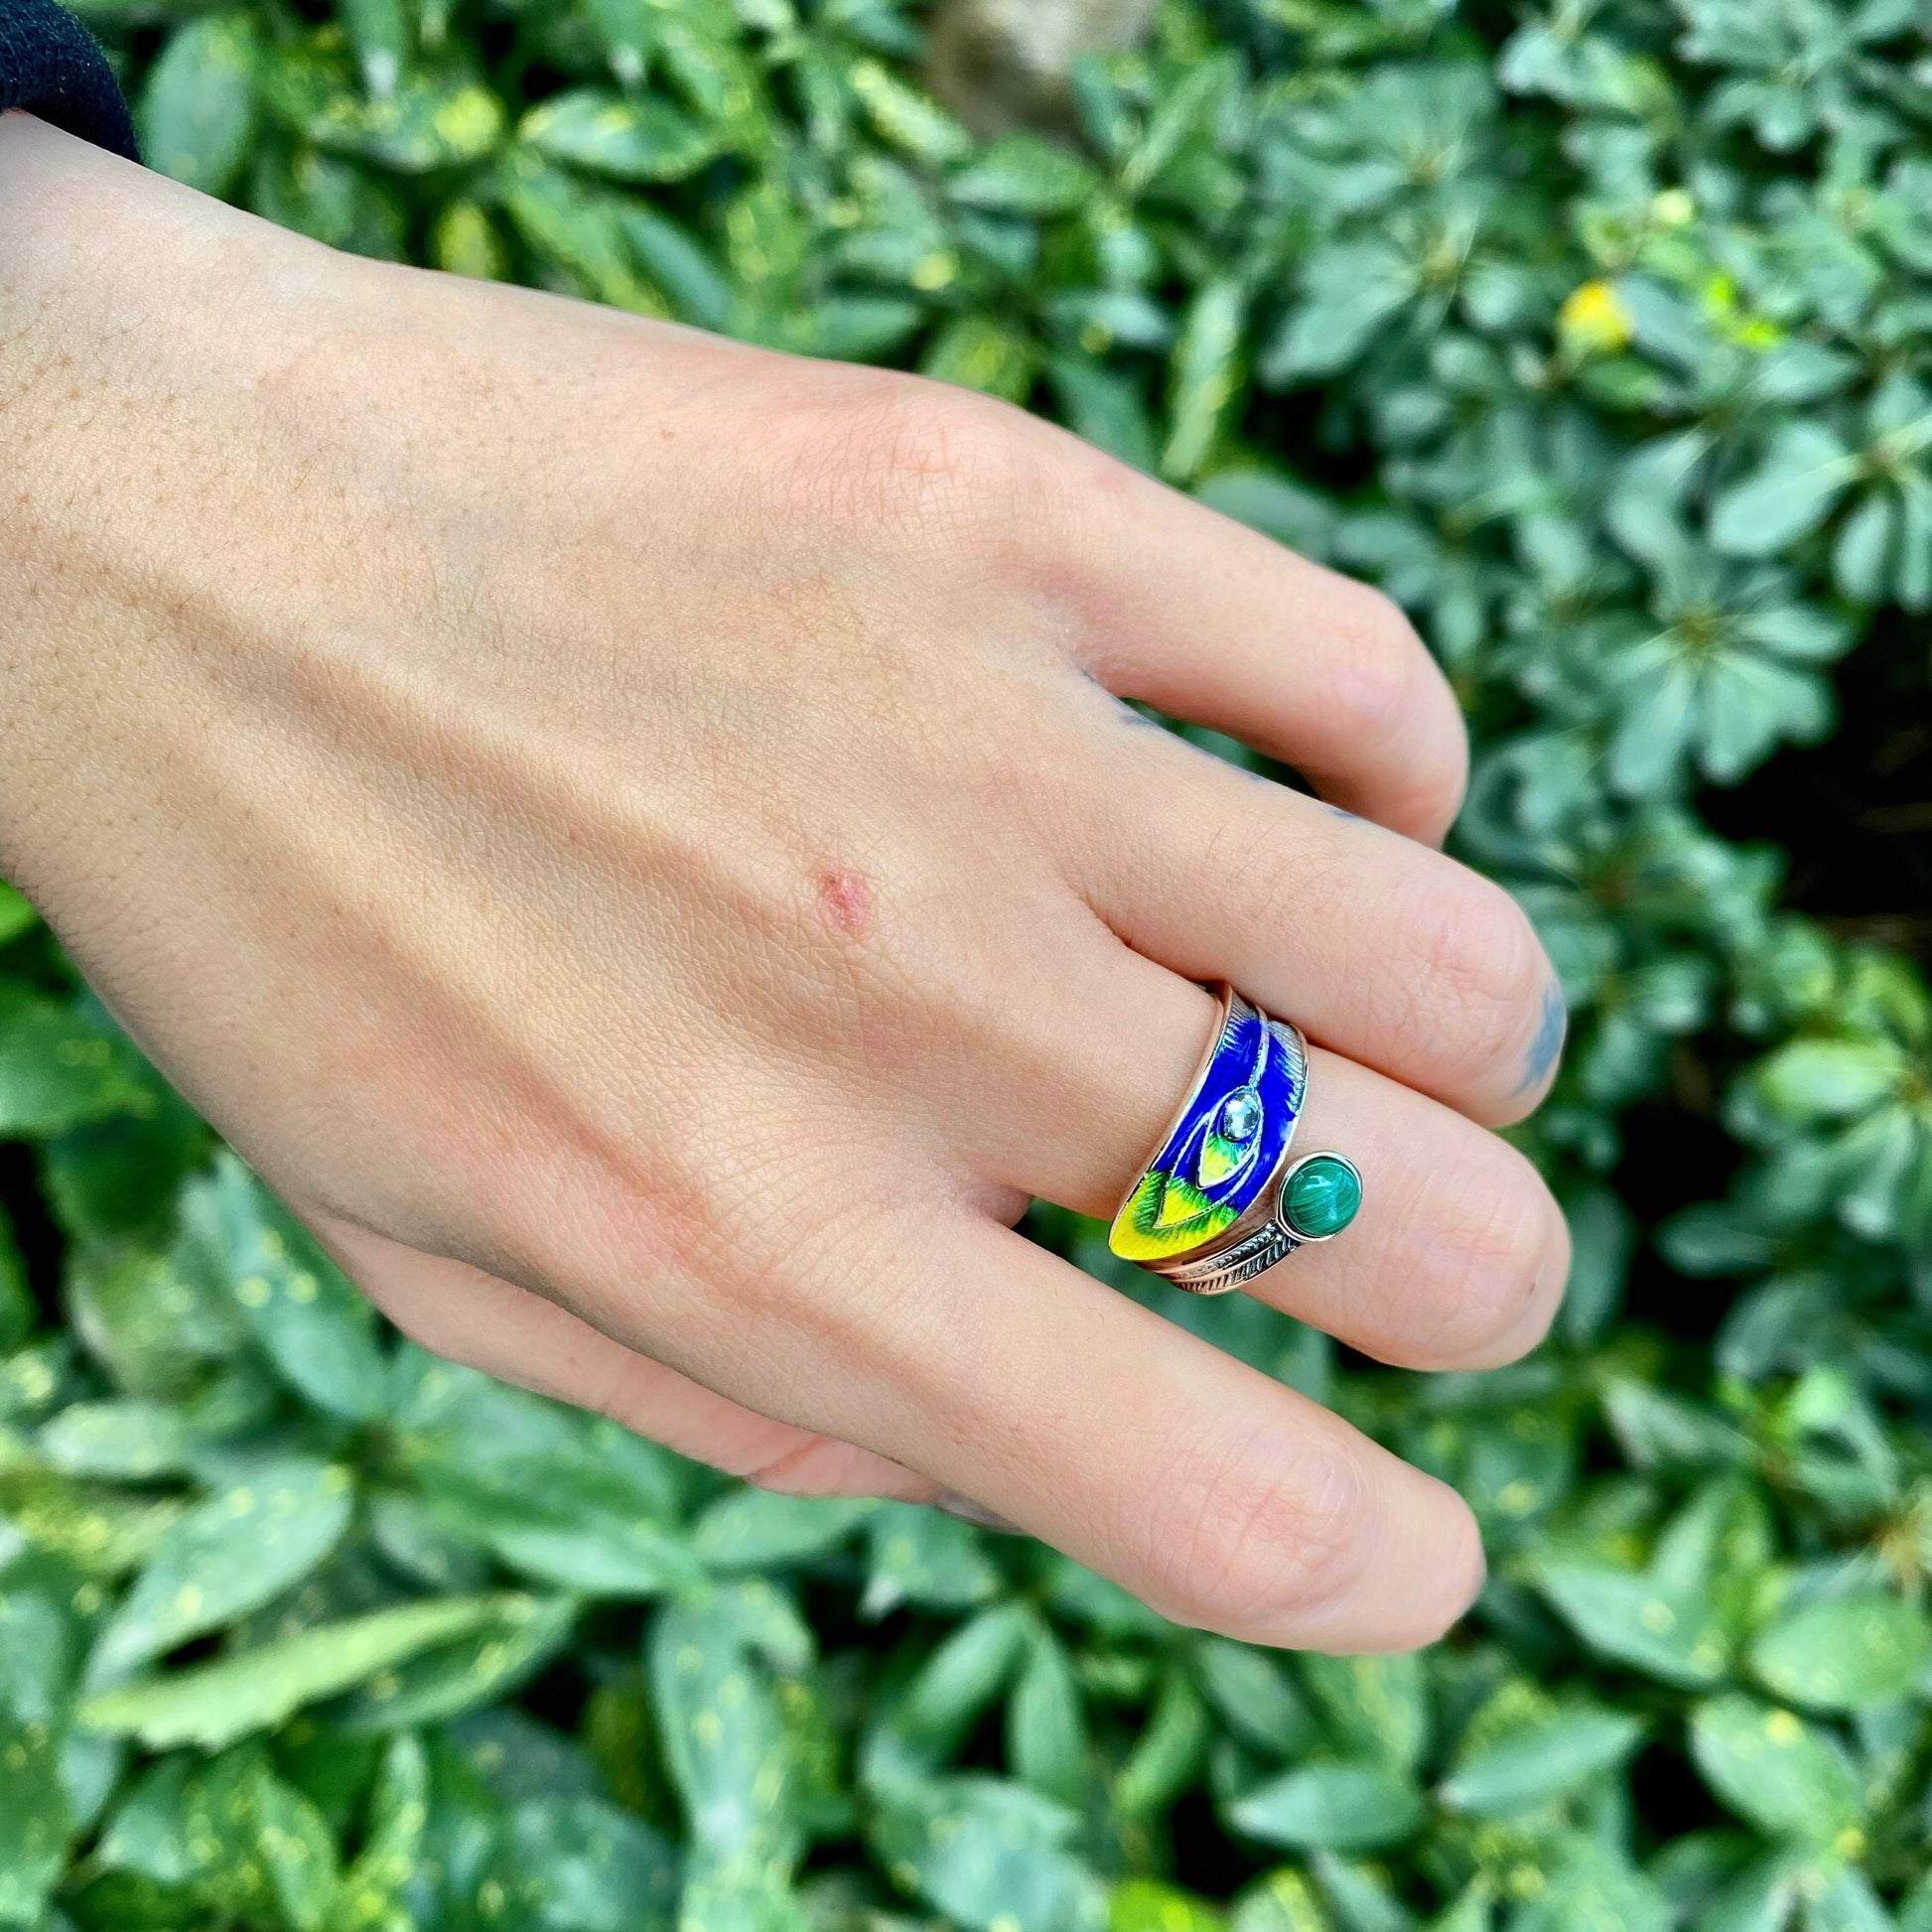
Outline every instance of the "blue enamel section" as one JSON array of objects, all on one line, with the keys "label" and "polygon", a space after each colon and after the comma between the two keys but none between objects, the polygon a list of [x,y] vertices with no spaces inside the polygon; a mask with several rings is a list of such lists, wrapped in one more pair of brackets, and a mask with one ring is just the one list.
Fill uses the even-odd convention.
[{"label": "blue enamel section", "polygon": [[[1256,1013],[1251,1012],[1230,1018],[1188,1112],[1151,1165],[1153,1170],[1188,1184],[1219,1209],[1242,1213],[1254,1202],[1277,1168],[1304,1101],[1305,1076],[1281,1040]],[[1253,1128],[1243,1135],[1228,1131],[1246,1125],[1246,1116],[1254,1116]]]}]

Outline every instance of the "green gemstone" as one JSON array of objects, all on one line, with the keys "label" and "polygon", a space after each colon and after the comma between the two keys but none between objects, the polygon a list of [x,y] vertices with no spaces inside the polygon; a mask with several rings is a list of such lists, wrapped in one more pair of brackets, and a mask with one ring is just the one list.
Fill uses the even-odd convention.
[{"label": "green gemstone", "polygon": [[1348,1162],[1331,1155],[1317,1155],[1307,1160],[1293,1173],[1283,1196],[1283,1213],[1292,1232],[1314,1240],[1340,1233],[1355,1217],[1362,1202],[1362,1184],[1358,1173]]}]

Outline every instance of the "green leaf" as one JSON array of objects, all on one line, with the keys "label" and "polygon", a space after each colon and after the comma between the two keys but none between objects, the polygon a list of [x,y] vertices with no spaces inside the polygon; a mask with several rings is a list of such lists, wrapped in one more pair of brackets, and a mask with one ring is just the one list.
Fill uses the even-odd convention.
[{"label": "green leaf", "polygon": [[1421,1796],[1405,1773],[1379,1758],[1305,1764],[1253,1790],[1228,1807],[1229,1820],[1237,1830],[1264,1843],[1299,1850],[1327,1849],[1344,1852],[1370,1851],[1396,1844],[1418,1830],[1427,1815]]},{"label": "green leaf", "polygon": [[1630,1864],[1621,1851],[1585,1838],[1574,1838],[1543,1856],[1546,1882],[1510,1920],[1511,1932],[1576,1932],[1577,1928],[1600,1928],[1603,1932],[1672,1932],[1675,1921],[1668,1902],[1653,1882]]},{"label": "green leaf", "polygon": [[1906,1694],[1922,1681],[1932,1660],[1932,1631],[1922,1610],[1894,1595],[1873,1592],[1825,1599],[1789,1612],[1757,1635],[1748,1657],[1752,1673],[1779,1698],[1823,1711],[1858,1711]]},{"label": "green leaf", "polygon": [[1621,1763],[1635,1748],[1643,1733],[1642,1721],[1626,1714],[1581,1707],[1557,1710],[1458,1757],[1437,1795],[1447,1808],[1483,1817],[1501,1817],[1562,1799],[1582,1783]]},{"label": "green leaf", "polygon": [[1030,338],[997,319],[970,315],[957,318],[940,332],[921,360],[922,372],[936,380],[951,382],[1014,402],[1024,402],[1033,385],[1037,356]]},{"label": "green leaf", "polygon": [[801,1848],[791,1804],[793,1768],[771,1673],[742,1617],[747,1603],[728,1588],[711,1597],[693,1597],[661,1610],[647,1640],[646,1656],[666,1764],[683,1805],[691,1837],[713,1859],[749,1863],[789,1863]]},{"label": "green leaf", "polygon": [[1737,555],[1755,557],[1775,555],[1820,525],[1857,474],[1858,463],[1835,432],[1818,423],[1799,420],[1781,426],[1757,471],[1720,494],[1714,506],[1710,536],[1719,549]]},{"label": "green leaf", "polygon": [[932,1761],[946,1756],[978,1717],[999,1698],[1026,1658],[1030,1624],[1023,1606],[1008,1603],[986,1610],[955,1629],[932,1651],[900,1697],[892,1715],[892,1727],[904,1740]]},{"label": "green leaf", "polygon": [[91,1578],[116,1579],[146,1561],[181,1511],[173,1498],[153,1498],[94,1483],[77,1481],[26,1462],[8,1466],[0,1460],[0,1511],[19,1535],[66,1560]]},{"label": "green leaf", "polygon": [[625,182],[663,182],[683,180],[711,162],[721,150],[721,129],[704,127],[661,99],[621,95],[599,89],[583,89],[553,97],[529,111],[518,128],[518,138],[552,161]]},{"label": "green leaf", "polygon": [[520,1599],[498,1595],[429,1600],[319,1626],[214,1663],[110,1690],[90,1699],[79,1712],[80,1723],[104,1732],[135,1735],[152,1750],[190,1743],[212,1749],[280,1722],[305,1706],[342,1693],[428,1650],[455,1641],[502,1617]]},{"label": "green leaf", "polygon": [[0,1702],[0,1924],[37,1926],[50,1891],[58,1884],[66,1867],[68,1840],[74,1824],[60,1772],[61,1735],[50,1717],[26,1717]]},{"label": "green leaf", "polygon": [[854,295],[832,297],[803,309],[785,311],[759,328],[742,331],[785,352],[829,359],[878,359],[899,348],[913,334],[925,317],[919,304],[898,298]]},{"label": "green leaf", "polygon": [[76,1127],[48,1142],[42,1150],[42,1173],[50,1204],[64,1230],[86,1242],[117,1243],[130,1241],[149,1247],[164,1246],[177,1212],[179,1190],[186,1177],[205,1163],[213,1137],[180,1097],[163,1089],[151,1114],[122,1114]]},{"label": "green leaf", "polygon": [[207,1226],[221,1253],[242,1316],[283,1377],[317,1407],[347,1422],[368,1422],[382,1409],[387,1376],[372,1310],[298,1222],[231,1155],[219,1157],[213,1176],[192,1188],[187,1213]]},{"label": "green leaf", "polygon": [[425,1751],[415,1735],[394,1736],[383,1755],[368,1808],[368,1828],[362,1846],[342,1883],[345,1908],[338,1914],[336,1932],[398,1932],[414,1923],[405,1899],[416,1880],[429,1813],[429,1774]]},{"label": "green leaf", "polygon": [[1323,557],[1332,543],[1339,519],[1333,503],[1286,473],[1242,465],[1216,471],[1199,481],[1194,493],[1208,506],[1247,525],[1307,556]]},{"label": "green leaf", "polygon": [[1537,1579],[1542,1589],[1587,1645],[1601,1656],[1629,1666],[1671,1684],[1697,1689],[1718,1683],[1729,1668],[1730,1638],[1713,1606],[1696,1587],[1624,1571],[1567,1562],[1544,1564]]},{"label": "green leaf", "polygon": [[353,1487],[346,1469],[306,1458],[286,1458],[259,1463],[174,1522],[101,1634],[89,1661],[89,1683],[100,1685],[271,1601],[319,1566],[345,1535],[353,1506]]},{"label": "green leaf", "polygon": [[960,1610],[984,1601],[998,1590],[1001,1576],[982,1548],[983,1533],[960,1519],[935,1509],[911,1504],[886,1504],[877,1508],[868,1521],[868,1575],[860,1611],[868,1618],[880,1618],[905,1602],[936,1609]]},{"label": "green leaf", "polygon": [[882,138],[927,165],[941,166],[961,160],[972,148],[971,136],[921,92],[905,83],[881,63],[867,60],[854,65],[847,80]]},{"label": "green leaf", "polygon": [[189,1465],[196,1439],[186,1410],[150,1401],[134,1400],[72,1404],[54,1416],[37,1438],[37,1449],[52,1466],[71,1475],[140,1481],[183,1472]]},{"label": "green leaf", "polygon": [[264,1763],[249,1792],[253,1813],[254,1847],[281,1913],[295,1932],[336,1932],[331,1920],[339,1901],[342,1876],[337,1847],[324,1814],[305,1794],[272,1773]]},{"label": "green leaf", "polygon": [[407,215],[400,198],[371,168],[306,144],[289,149],[272,142],[260,147],[250,184],[249,204],[260,215],[337,248],[384,260],[401,260],[406,252]]},{"label": "green leaf", "polygon": [[29,1576],[16,1574],[5,1579],[7,1587],[0,1590],[0,1706],[25,1720],[54,1721],[65,1708],[72,1659],[69,1617],[51,1593],[35,1587]]},{"label": "green leaf", "polygon": [[158,1103],[136,1056],[117,1035],[80,1011],[16,983],[0,982],[0,1138],[46,1137],[119,1113],[150,1114]]},{"label": "green leaf", "polygon": [[1898,534],[1899,515],[1897,501],[1885,491],[1868,491],[1843,523],[1833,550],[1834,579],[1842,595],[1863,604],[1877,604],[1884,599],[1888,570]]},{"label": "green leaf", "polygon": [[535,1581],[583,1595],[643,1599],[695,1584],[702,1572],[687,1542],[644,1518],[626,1518],[600,1511],[587,1511],[573,1521],[517,1520],[514,1514],[483,1505],[480,1527],[482,1538],[504,1563]]},{"label": "green leaf", "polygon": [[1009,1762],[1021,1782],[1071,1807],[1078,1804],[1085,1792],[1087,1736],[1084,1711],[1068,1656],[1048,1626],[1040,1622],[1032,1629],[1026,1658],[1007,1707],[1007,1745]]},{"label": "green leaf", "polygon": [[627,202],[582,184],[529,151],[518,149],[504,157],[497,186],[503,206],[523,240],[541,262],[553,267],[589,297],[639,314],[660,315],[665,306],[657,293],[639,273],[626,230]]},{"label": "green leaf", "polygon": [[1064,421],[1073,432],[1114,457],[1139,469],[1153,471],[1158,459],[1155,427],[1140,384],[1131,374],[1111,370],[1085,354],[1063,353],[1048,355],[1044,371],[1057,396]]},{"label": "green leaf", "polygon": [[1149,1720],[1114,1779],[1113,1794],[1114,1808],[1124,1818],[1151,1816],[1167,1808],[1193,1780],[1211,1734],[1209,1713],[1183,1672],[1173,1670],[1167,1674]]},{"label": "green leaf", "polygon": [[499,1599],[499,1608],[481,1624],[376,1674],[330,1710],[328,1718],[345,1733],[388,1732],[411,1726],[444,1723],[508,1696],[563,1650],[575,1626],[578,1606],[569,1598],[512,1597]]},{"label": "green leaf", "polygon": [[1670,1467],[1711,1468],[1749,1466],[1753,1450],[1747,1438],[1708,1409],[1633,1378],[1617,1376],[1607,1381],[1602,1395],[1606,1417],[1631,1464],[1638,1468]]},{"label": "green leaf", "polygon": [[615,75],[626,86],[634,86],[643,78],[646,63],[655,41],[652,24],[654,12],[646,0],[587,0],[585,11],[589,23],[603,49]]},{"label": "green leaf", "polygon": [[968,207],[1038,216],[1070,213],[1083,207],[1099,186],[1093,170],[1080,156],[1066,148],[1029,133],[1008,133],[992,143],[949,180],[948,193],[955,202]]},{"label": "green leaf", "polygon": [[36,928],[40,922],[38,910],[25,895],[13,886],[0,882],[0,946],[10,945],[13,941]]},{"label": "green leaf", "polygon": [[876,1853],[887,1869],[956,1925],[978,1932],[1102,1932],[1107,1904],[1096,1877],[1066,1850],[1076,1822],[1072,1814],[1022,1787],[975,1775],[901,1787],[878,1812],[873,1827]]},{"label": "green leaf", "polygon": [[1404,1901],[1386,1868],[1377,1861],[1347,1859],[1326,1851],[1316,1853],[1311,1861],[1322,1893],[1343,1932],[1419,1932],[1419,1917]]},{"label": "green leaf", "polygon": [[815,1560],[847,1541],[879,1506],[868,1498],[801,1498],[754,1488],[740,1488],[721,1498],[692,1527],[691,1544],[696,1556],[713,1572],[766,1569]]},{"label": "green leaf", "polygon": [[1380,1755],[1401,1769],[1412,1770],[1426,1750],[1429,1731],[1428,1691],[1421,1661],[1416,1655],[1336,1657],[1310,1652],[1299,1659],[1300,1671],[1337,1743],[1349,1754]]},{"label": "green leaf", "polygon": [[406,0],[340,0],[340,8],[367,94],[377,100],[392,97],[415,50],[413,24]]},{"label": "green leaf", "polygon": [[[1262,1650],[1211,1637],[1201,1642],[1195,1653],[1195,1665],[1203,1693],[1222,1724],[1249,1746],[1279,1759],[1305,1755],[1319,1739],[1314,1722],[1280,1663]],[[1407,1723],[1393,1724],[1389,1732],[1364,1714],[1358,1722],[1344,1722],[1342,1731],[1352,1742],[1370,1738],[1378,1745],[1386,1741],[1406,1749]]]},{"label": "green leaf", "polygon": [[1334,1932],[1333,1921],[1306,1876],[1294,1867],[1282,1866],[1264,1876],[1238,1896],[1231,1917],[1231,1932]]},{"label": "green leaf", "polygon": [[1862,1112],[1881,1102],[1894,1091],[1905,1069],[1897,1047],[1891,1040],[1818,1039],[1795,1040],[1759,1063],[1754,1082],[1772,1107],[1795,1118],[1840,1118]]},{"label": "green leaf", "polygon": [[1399,249],[1379,239],[1338,241],[1312,257],[1304,271],[1304,302],[1293,313],[1280,339],[1263,359],[1263,377],[1276,386],[1334,374],[1355,360],[1411,300],[1416,288],[1414,268]]},{"label": "green leaf", "polygon": [[1699,1706],[1691,1725],[1692,1753],[1701,1772],[1720,1798],[1741,1816],[1773,1837],[1794,1838],[1829,1847],[1859,1829],[1863,1811],[1857,1778],[1844,1752],[1826,1735],[1789,1711],[1768,1707],[1738,1695]]},{"label": "green leaf", "polygon": [[149,72],[138,114],[144,156],[149,166],[207,194],[222,197],[232,187],[247,159],[256,131],[255,71],[260,50],[255,18],[243,12],[210,14],[186,24],[173,35]]},{"label": "green leaf", "polygon": [[677,1852],[659,1833],[612,1805],[591,1796],[540,1797],[515,1807],[486,1883],[503,1899],[502,1924],[534,1932],[671,1932],[676,1921],[680,1871]]},{"label": "green leaf", "polygon": [[474,164],[495,151],[505,130],[502,105],[491,91],[457,71],[411,70],[388,95],[365,96],[356,88],[345,63],[329,53],[294,49],[266,58],[261,67],[263,99],[291,129],[322,150],[356,156],[400,173],[418,176]]},{"label": "green leaf", "polygon": [[730,314],[732,293],[729,281],[710,253],[686,229],[650,210],[635,207],[622,208],[619,217],[621,233],[651,282],[669,297],[680,319],[706,329],[724,329]]},{"label": "green leaf", "polygon": [[1227,420],[1242,391],[1242,374],[1238,360],[1246,317],[1246,292],[1239,283],[1229,280],[1207,284],[1191,303],[1173,351],[1168,438],[1161,457],[1161,472],[1169,481],[1183,483],[1193,480],[1215,452]]},{"label": "green leaf", "polygon": [[1206,1900],[1151,1878],[1130,1878],[1117,1885],[1108,1904],[1107,1932],[1225,1932],[1226,1916]]}]

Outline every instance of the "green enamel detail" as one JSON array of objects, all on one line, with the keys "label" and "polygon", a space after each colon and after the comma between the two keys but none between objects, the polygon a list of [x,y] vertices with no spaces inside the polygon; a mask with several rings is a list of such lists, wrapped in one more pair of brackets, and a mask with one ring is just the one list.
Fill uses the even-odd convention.
[{"label": "green enamel detail", "polygon": [[1239,1217],[1235,1205],[1218,1205],[1180,1178],[1156,1171],[1145,1174],[1111,1229],[1110,1244],[1115,1254],[1140,1263],[1184,1254],[1218,1236]]},{"label": "green enamel detail", "polygon": [[1358,1213],[1362,1199],[1362,1182],[1356,1170],[1347,1162],[1335,1156],[1317,1155],[1305,1162],[1292,1175],[1283,1193],[1283,1215],[1292,1231],[1307,1238],[1319,1239],[1336,1234],[1349,1225]]}]

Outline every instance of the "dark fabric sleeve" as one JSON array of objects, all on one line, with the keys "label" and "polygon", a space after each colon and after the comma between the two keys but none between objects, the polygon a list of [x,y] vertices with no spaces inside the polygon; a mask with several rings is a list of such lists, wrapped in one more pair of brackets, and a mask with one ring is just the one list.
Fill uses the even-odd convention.
[{"label": "dark fabric sleeve", "polygon": [[78,22],[51,0],[0,0],[0,111],[22,107],[51,123],[128,159],[139,160],[133,123],[112,71],[98,46]]}]

